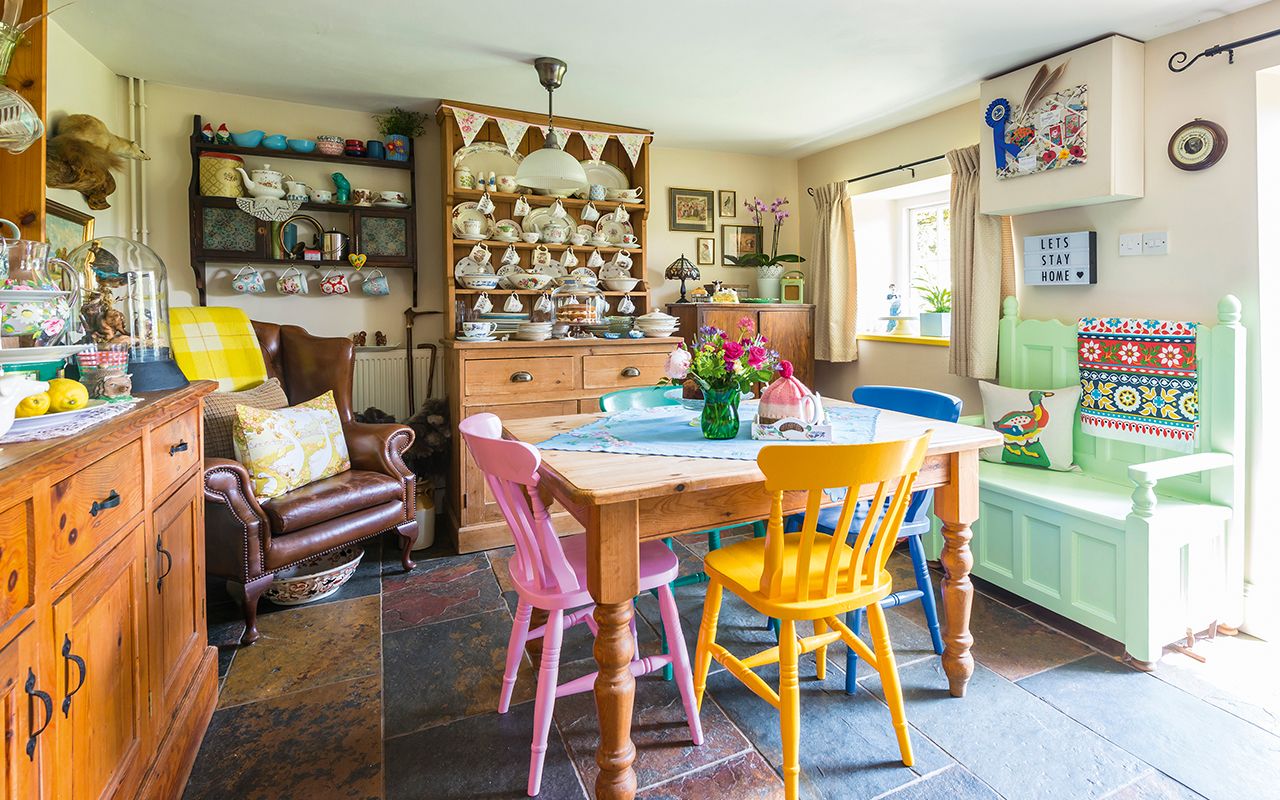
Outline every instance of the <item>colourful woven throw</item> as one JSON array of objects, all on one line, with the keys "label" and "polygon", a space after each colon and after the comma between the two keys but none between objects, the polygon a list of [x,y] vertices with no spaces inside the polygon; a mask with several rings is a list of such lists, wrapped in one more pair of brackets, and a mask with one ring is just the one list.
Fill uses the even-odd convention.
[{"label": "colourful woven throw", "polygon": [[1081,411],[1082,430],[1091,435],[1188,452],[1195,451],[1198,429],[1198,382],[1196,349],[1197,323],[1188,322],[1088,317],[1078,320],[1078,359],[1082,386]]}]

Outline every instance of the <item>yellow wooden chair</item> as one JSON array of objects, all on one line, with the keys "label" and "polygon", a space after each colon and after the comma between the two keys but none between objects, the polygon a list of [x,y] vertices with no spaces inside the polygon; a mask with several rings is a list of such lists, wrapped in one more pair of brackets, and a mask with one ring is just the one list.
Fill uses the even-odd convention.
[{"label": "yellow wooden chair", "polygon": [[[780,445],[763,448],[757,459],[773,504],[766,538],[746,540],[709,553],[704,562],[709,582],[695,656],[694,689],[700,708],[712,657],[745,685],[780,711],[786,800],[798,798],[799,750],[799,704],[798,657],[816,651],[818,679],[826,678],[826,646],[842,641],[879,672],[904,764],[911,767],[913,760],[898,674],[880,601],[892,592],[891,578],[885,568],[912,496],[912,488],[925,457],[929,433],[917,438],[895,442],[822,446],[820,456],[810,447]],[[780,621],[779,645],[740,660],[714,641],[724,587],[728,589],[757,611]],[[849,488],[832,536],[818,533],[815,528],[826,488]],[[799,533],[783,534],[783,492],[808,492],[804,527]],[[885,514],[867,517],[852,547],[846,541],[862,486],[877,486],[871,508],[882,508],[891,496]],[[875,653],[841,621],[846,612],[865,607]],[[777,693],[752,669],[775,662],[780,664],[780,687]],[[812,620],[814,635],[797,638],[796,621]]]}]

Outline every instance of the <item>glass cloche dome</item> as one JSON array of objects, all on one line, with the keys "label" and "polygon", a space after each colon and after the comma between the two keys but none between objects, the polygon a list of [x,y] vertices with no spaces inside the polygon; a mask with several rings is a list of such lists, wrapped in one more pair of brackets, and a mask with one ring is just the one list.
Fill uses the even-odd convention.
[{"label": "glass cloche dome", "polygon": [[142,392],[180,388],[188,382],[174,360],[170,348],[167,277],[166,267],[158,255],[147,245],[127,238],[109,236],[92,239],[73,250],[66,258],[80,274],[84,285],[81,306],[81,314],[86,335],[96,345],[127,345],[133,389]]}]

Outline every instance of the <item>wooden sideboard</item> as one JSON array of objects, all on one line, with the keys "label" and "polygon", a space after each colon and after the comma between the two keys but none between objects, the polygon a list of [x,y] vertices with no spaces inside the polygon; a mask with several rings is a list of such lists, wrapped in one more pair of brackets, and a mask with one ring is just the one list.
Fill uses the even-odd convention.
[{"label": "wooden sideboard", "polygon": [[217,697],[216,649],[207,644],[204,565],[201,398],[215,387],[209,381],[172,392],[149,394],[131,410],[70,438],[0,446],[0,697],[4,735],[0,796],[7,800],[91,798],[178,798],[183,790]]},{"label": "wooden sideboard", "polygon": [[[454,424],[472,414],[490,412],[506,420],[544,416],[597,412],[600,396],[620,389],[653,386],[663,377],[666,358],[680,339],[674,338],[630,340],[589,339],[536,342],[473,343],[445,341],[445,387]],[[510,545],[512,541],[506,522],[460,436],[453,436],[449,486],[449,528],[460,553]],[[558,531],[570,532],[582,529],[567,513],[555,505],[552,517]]]},{"label": "wooden sideboard", "polygon": [[701,303],[672,303],[667,305],[667,313],[680,319],[680,330],[686,341],[691,341],[700,327],[711,326],[734,332],[740,320],[746,316],[781,354],[793,364],[795,377],[807,386],[813,387],[815,374],[814,321],[814,306],[809,304]]}]

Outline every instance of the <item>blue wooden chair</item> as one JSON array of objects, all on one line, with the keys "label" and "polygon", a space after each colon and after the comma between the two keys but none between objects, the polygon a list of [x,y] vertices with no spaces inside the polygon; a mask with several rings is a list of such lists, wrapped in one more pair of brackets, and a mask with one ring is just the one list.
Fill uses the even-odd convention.
[{"label": "blue wooden chair", "polygon": [[[665,397],[672,387],[666,386],[660,386],[619,390],[602,396],[599,401],[600,409],[605,412],[613,412],[631,409],[679,405],[679,401]],[[676,578],[670,585],[673,590],[678,587],[707,582],[708,578],[704,570]],[[721,543],[722,527],[706,531],[709,551],[720,550]],[[765,533],[765,525],[763,521],[752,523],[755,537],[763,537]],[[662,645],[664,655],[669,651],[664,627],[662,634]],[[673,670],[668,666],[663,669],[664,679],[672,680]],[[669,538],[663,540],[668,547],[673,549],[673,540]]]},{"label": "blue wooden chair", "polygon": [[[933,489],[914,492],[899,534],[906,538],[914,569],[917,588],[893,593],[880,602],[881,608],[888,608],[919,600],[923,607],[935,652],[941,656],[943,647],[937,613],[937,606],[921,539],[931,528],[930,512]],[[961,414],[962,401],[955,396],[928,390],[906,387],[868,385],[856,388],[852,396],[855,403],[955,423]],[[820,511],[817,528],[819,532],[832,533],[841,508],[833,507]],[[856,690],[857,655],[850,649],[846,657],[846,692],[852,695]],[[846,623],[855,634],[860,636],[866,614],[864,608],[848,612]],[[858,504],[851,530],[858,531],[870,510],[870,502]],[[790,517],[787,521],[787,531],[800,531],[803,521],[803,514]]]}]

